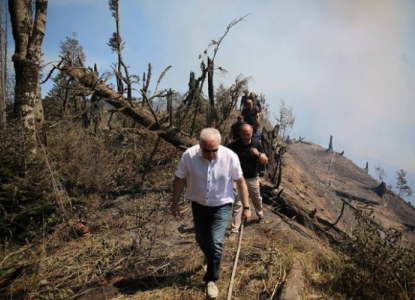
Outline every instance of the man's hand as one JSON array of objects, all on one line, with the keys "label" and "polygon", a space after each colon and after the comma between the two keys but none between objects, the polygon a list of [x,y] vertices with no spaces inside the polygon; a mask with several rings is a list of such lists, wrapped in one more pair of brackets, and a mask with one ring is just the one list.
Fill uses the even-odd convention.
[{"label": "man's hand", "polygon": [[180,196],[184,188],[185,182],[186,184],[186,179],[175,176],[175,178],[173,182],[173,194],[172,199],[171,212],[172,214],[175,218],[180,217],[180,213],[179,202]]},{"label": "man's hand", "polygon": [[[244,177],[241,177],[241,178],[235,181],[238,189],[238,194],[241,199],[243,207],[244,206],[245,207],[249,206],[249,202],[248,191],[246,183]],[[250,209],[243,209],[242,217],[242,221],[244,220],[247,222],[249,222],[251,218],[251,213]]]},{"label": "man's hand", "polygon": [[173,203],[171,206],[171,212],[173,216],[174,217],[176,218],[180,216],[180,208],[178,203]]},{"label": "man's hand", "polygon": [[259,152],[258,149],[253,147],[253,148],[250,149],[250,153],[253,155],[257,157],[259,156]]},{"label": "man's hand", "polygon": [[245,222],[249,222],[251,219],[251,210],[249,209],[243,209],[242,220],[243,222],[245,219]]}]

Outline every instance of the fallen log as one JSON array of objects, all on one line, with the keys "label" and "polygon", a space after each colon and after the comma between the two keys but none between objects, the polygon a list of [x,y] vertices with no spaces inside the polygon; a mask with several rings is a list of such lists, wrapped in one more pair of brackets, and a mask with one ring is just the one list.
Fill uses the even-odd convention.
[{"label": "fallen log", "polygon": [[285,216],[290,220],[294,220],[299,224],[306,227],[327,238],[332,244],[338,244],[348,237],[348,234],[335,225],[338,221],[333,223],[318,216],[314,210],[307,210],[295,204],[295,200],[284,194],[282,190],[277,190],[276,186],[264,180],[260,180],[261,191],[261,195],[263,199],[263,202],[272,206],[275,213]]}]

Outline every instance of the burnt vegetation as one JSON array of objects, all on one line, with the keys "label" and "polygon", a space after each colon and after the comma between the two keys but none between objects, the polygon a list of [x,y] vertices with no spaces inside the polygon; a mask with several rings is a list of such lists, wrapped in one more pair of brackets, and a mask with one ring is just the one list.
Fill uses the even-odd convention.
[{"label": "burnt vegetation", "polygon": [[[194,243],[188,203],[184,204],[183,219],[178,221],[169,217],[171,178],[183,151],[197,142],[198,133],[205,127],[214,126],[222,133],[225,145],[230,127],[238,113],[235,109],[243,90],[248,88],[250,77],[238,76],[232,85],[214,84],[214,73],[226,71],[224,67],[214,65],[221,43],[233,27],[248,16],[230,22],[221,38],[212,41],[199,57],[199,71],[189,73],[189,90],[182,94],[172,89],[160,89],[160,83],[171,67],[167,66],[155,81],[151,63],[141,76],[132,73],[122,55],[125,45],[122,39],[118,0],[109,0],[109,7],[117,27],[107,43],[117,58],[110,71],[100,72],[99,66],[85,66],[85,56],[75,34],[61,42],[61,59],[43,79],[54,81],[54,87],[42,100],[45,119],[18,113],[7,98],[6,85],[2,85],[2,108],[7,115],[2,121],[0,135],[0,298],[7,299],[96,299],[129,296],[133,299],[199,299],[202,294],[200,284],[203,257]],[[267,208],[269,222],[263,227],[249,225],[240,260],[241,270],[234,287],[234,296],[241,299],[249,295],[254,299],[279,299],[293,265],[300,265],[307,281],[303,293],[311,298],[338,299],[415,299],[415,254],[410,233],[415,227],[406,210],[402,213],[394,212],[405,228],[394,229],[377,220],[373,211],[384,205],[402,207],[402,201],[389,189],[371,179],[366,173],[346,168],[345,156],[334,152],[331,139],[329,149],[313,150],[317,153],[311,162],[300,155],[302,146],[313,147],[312,142],[290,140],[288,134],[295,121],[290,107],[282,100],[276,127],[265,118],[262,133],[262,144],[269,161],[261,179],[261,192]],[[30,64],[30,75],[36,83],[32,88],[31,98],[17,100],[35,105],[40,71],[40,56],[31,61],[22,55],[13,59],[18,65]],[[368,194],[360,194],[345,184],[341,186],[337,183],[348,176],[363,180]],[[224,253],[223,278],[229,278],[234,248],[227,246]],[[40,26],[46,13],[47,1],[35,1]],[[264,116],[269,116],[265,95],[261,95]],[[23,1],[15,1],[11,14],[21,5],[28,10]],[[24,86],[16,84],[16,99],[20,97]],[[16,36],[21,35],[18,24],[13,24]],[[28,14],[29,20],[12,20],[31,24],[32,14]],[[225,279],[219,283],[222,290],[227,288]],[[36,47],[40,47],[43,36],[38,37]],[[399,190],[405,193],[406,180]],[[29,33],[41,34],[32,28]]]}]

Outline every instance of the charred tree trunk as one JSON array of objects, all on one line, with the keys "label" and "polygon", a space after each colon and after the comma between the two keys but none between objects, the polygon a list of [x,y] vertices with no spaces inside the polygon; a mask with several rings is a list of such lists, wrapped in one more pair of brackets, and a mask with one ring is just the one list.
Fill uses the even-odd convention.
[{"label": "charred tree trunk", "polygon": [[278,138],[278,131],[276,136],[275,134],[275,130],[271,131],[267,131],[264,127],[262,130],[261,137],[261,141],[262,147],[264,150],[265,154],[268,158],[268,164],[265,169],[264,179],[265,178],[270,179],[273,172],[274,165],[278,164],[278,163],[274,154],[277,149],[276,148],[276,141]]},{"label": "charred tree trunk", "polygon": [[[143,79],[143,91],[142,93],[147,95],[150,82],[152,74],[152,67],[150,63],[148,65],[148,69],[147,78],[144,72]],[[142,107],[145,107],[145,100],[143,99],[142,103]]]},{"label": "charred tree trunk", "polygon": [[167,98],[167,110],[169,114],[169,125],[170,127],[173,126],[173,94],[170,88]]},{"label": "charred tree trunk", "polygon": [[190,134],[190,137],[193,137],[194,131],[195,131],[197,115],[198,115],[200,102],[201,102],[201,95],[199,94],[198,93],[194,111],[192,122]]},{"label": "charred tree trunk", "polygon": [[214,94],[214,87],[213,83],[214,65],[213,61],[208,57],[208,96],[209,100],[208,103],[209,103],[207,113],[207,127],[211,127],[214,118],[215,112],[214,114],[215,109]]},{"label": "charred tree trunk", "polygon": [[263,128],[261,136],[261,140],[262,146],[266,155],[268,158],[268,164],[266,167],[265,171],[264,178],[270,178],[270,173],[271,175],[273,171],[272,169],[275,165],[276,164],[274,152],[275,152],[274,142],[275,138],[273,130],[268,132],[265,128]]},{"label": "charred tree trunk", "polygon": [[190,73],[189,84],[188,82],[189,89],[188,93],[186,97],[182,102],[186,107],[185,111],[183,115],[177,113],[178,117],[178,125],[179,129],[181,129],[183,121],[186,120],[187,117],[192,106],[193,100],[197,91],[197,83],[195,77],[195,73],[191,71]]},{"label": "charred tree trunk", "polygon": [[40,89],[40,72],[41,50],[46,24],[47,0],[36,0],[35,5],[35,19],[32,18],[32,10],[31,1],[19,0],[9,0],[9,9],[11,20],[13,37],[15,41],[15,52],[12,58],[16,75],[15,96],[15,116],[21,120],[25,128],[33,131],[38,127],[43,127],[43,113],[42,104],[39,97]]},{"label": "charred tree trunk", "polygon": [[366,165],[365,169],[364,169],[367,174],[369,171],[369,167],[368,162],[366,162]]},{"label": "charred tree trunk", "polygon": [[[1,4],[0,11],[0,73],[1,71],[0,78],[0,87],[1,91],[0,96],[0,129],[6,128],[6,117],[7,95],[7,12],[4,14],[6,18],[5,22],[3,23],[3,1],[1,0],[0,3]],[[2,24],[5,24],[5,29]]]},{"label": "charred tree trunk", "polygon": [[279,134],[279,127],[278,125],[274,127],[273,131],[267,131],[263,128],[262,135],[262,145],[266,154],[268,158],[268,164],[265,172],[265,176],[266,180],[276,184],[277,189],[280,185],[282,177],[282,170],[283,166],[282,161],[283,156],[286,151],[286,149],[282,144]]},{"label": "charred tree trunk", "polygon": [[333,137],[331,134],[330,139],[329,146],[327,150],[325,151],[329,152],[333,152]]},{"label": "charred tree trunk", "polygon": [[191,71],[190,74],[189,82],[188,84],[189,88],[189,92],[185,100],[183,100],[183,103],[187,105],[187,107],[190,107],[192,105],[192,101],[194,97],[194,92],[196,88],[196,84],[195,73]]}]

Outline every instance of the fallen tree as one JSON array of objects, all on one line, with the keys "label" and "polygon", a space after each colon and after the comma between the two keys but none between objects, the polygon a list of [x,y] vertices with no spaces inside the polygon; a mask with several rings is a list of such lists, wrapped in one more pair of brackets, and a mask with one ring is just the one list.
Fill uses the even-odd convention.
[{"label": "fallen tree", "polygon": [[168,125],[161,124],[154,113],[143,107],[140,107],[129,101],[126,98],[115,91],[109,86],[99,77],[97,72],[79,65],[67,59],[64,59],[56,68],[65,73],[77,84],[89,91],[89,93],[113,106],[119,112],[129,117],[149,130],[155,132],[158,136],[181,150],[185,150],[191,146],[197,143],[196,139],[187,137],[181,133],[176,127]]}]

